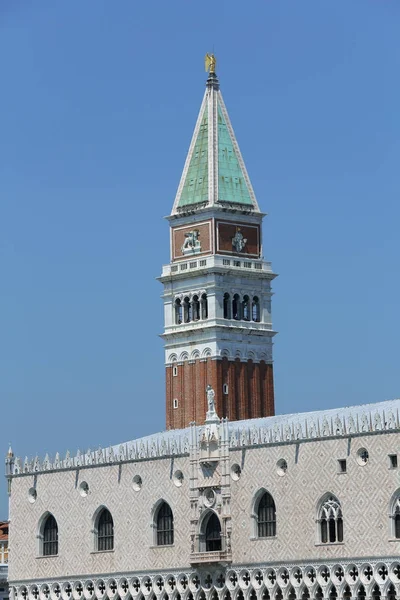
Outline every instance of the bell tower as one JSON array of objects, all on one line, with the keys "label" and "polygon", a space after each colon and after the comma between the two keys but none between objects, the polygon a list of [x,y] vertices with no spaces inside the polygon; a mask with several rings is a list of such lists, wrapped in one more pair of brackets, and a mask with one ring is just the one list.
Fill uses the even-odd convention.
[{"label": "bell tower", "polygon": [[271,290],[271,282],[275,275],[270,264],[262,256],[262,220],[265,215],[260,212],[221,93],[215,69],[216,63],[214,55],[206,55],[206,68],[209,72],[204,96],[169,221],[170,225],[170,264],[164,265],[160,280],[164,287],[164,333],[166,376],[166,424],[168,429],[187,427],[192,422],[203,423],[207,412],[206,387],[210,384],[215,392],[216,410],[220,417],[236,420],[274,415],[274,395],[272,353]]}]

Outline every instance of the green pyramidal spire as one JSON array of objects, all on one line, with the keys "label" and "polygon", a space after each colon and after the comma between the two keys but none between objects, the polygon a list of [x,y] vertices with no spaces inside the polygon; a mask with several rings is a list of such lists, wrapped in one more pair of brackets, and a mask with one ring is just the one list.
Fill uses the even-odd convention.
[{"label": "green pyramidal spire", "polygon": [[216,206],[238,210],[252,211],[259,212],[259,208],[243,161],[229,117],[224,104],[217,77],[214,71],[210,69],[210,73],[206,85],[206,89],[174,204],[172,214],[178,214],[206,207]]}]

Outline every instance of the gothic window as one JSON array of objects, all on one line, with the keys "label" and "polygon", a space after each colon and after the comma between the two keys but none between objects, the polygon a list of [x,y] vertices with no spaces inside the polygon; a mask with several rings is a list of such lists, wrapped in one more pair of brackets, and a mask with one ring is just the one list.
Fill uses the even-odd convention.
[{"label": "gothic window", "polygon": [[192,310],[193,320],[196,321],[200,320],[200,303],[197,295],[194,295],[192,301]]},{"label": "gothic window", "polygon": [[48,514],[43,524],[42,553],[43,556],[53,556],[58,554],[58,526],[56,520],[52,514]]},{"label": "gothic window", "polygon": [[166,502],[162,502],[158,510],[156,519],[157,537],[157,546],[172,545],[174,542],[174,524],[173,515],[172,511],[170,507]]},{"label": "gothic window", "polygon": [[207,294],[205,293],[203,293],[201,297],[201,319],[204,320],[208,318],[208,305]]},{"label": "gothic window", "polygon": [[232,307],[232,313],[233,319],[238,320],[242,319],[241,318],[241,307],[240,298],[238,294],[235,294],[233,298]]},{"label": "gothic window", "polygon": [[264,492],[258,502],[257,511],[257,534],[259,538],[270,537],[274,537],[276,534],[276,510],[275,503],[270,493]]},{"label": "gothic window", "polygon": [[180,299],[176,299],[175,302],[175,324],[181,324],[182,322],[182,306],[181,301]]},{"label": "gothic window", "polygon": [[333,496],[327,496],[322,502],[319,513],[320,537],[320,541],[323,543],[328,543],[343,542],[343,517],[340,502]]},{"label": "gothic window", "polygon": [[398,490],[392,499],[390,514],[392,521],[392,537],[397,538],[395,539],[400,539],[400,493]]},{"label": "gothic window", "polygon": [[190,301],[188,297],[185,297],[184,300],[183,307],[184,321],[185,323],[189,323],[192,319],[192,310]]},{"label": "gothic window", "polygon": [[113,550],[114,546],[114,527],[113,520],[111,514],[107,508],[103,508],[99,514],[97,518],[97,527],[95,528],[97,541],[96,550],[99,551],[108,551]]},{"label": "gothic window", "polygon": [[210,511],[210,512],[203,521],[203,535],[201,536],[204,539],[203,546],[206,552],[220,551],[222,547],[221,534],[221,525],[218,516],[214,512]]},{"label": "gothic window", "polygon": [[223,306],[224,318],[226,319],[230,319],[231,317],[231,308],[230,297],[229,293],[225,293],[224,295],[223,302]]},{"label": "gothic window", "polygon": [[260,307],[259,298],[256,296],[253,297],[252,306],[252,319],[255,323],[260,321]]},{"label": "gothic window", "polygon": [[248,321],[250,321],[250,305],[249,296],[245,295],[243,298],[242,307],[242,316],[243,320]]},{"label": "gothic window", "polygon": [[395,527],[395,537],[396,539],[400,539],[400,507],[398,502],[396,507],[394,519]]}]

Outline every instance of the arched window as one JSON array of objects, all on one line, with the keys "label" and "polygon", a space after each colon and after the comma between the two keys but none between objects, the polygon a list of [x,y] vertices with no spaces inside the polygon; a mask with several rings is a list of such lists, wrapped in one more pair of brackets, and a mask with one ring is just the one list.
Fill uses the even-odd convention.
[{"label": "arched window", "polygon": [[222,547],[221,538],[221,525],[218,517],[215,513],[211,513],[207,521],[205,529],[205,548],[206,552],[216,551],[220,551]]},{"label": "arched window", "polygon": [[232,313],[233,319],[238,320],[242,319],[241,318],[241,307],[240,298],[238,294],[235,294],[233,298],[232,307]]},{"label": "arched window", "polygon": [[264,492],[258,502],[257,511],[257,534],[259,538],[268,537],[274,537],[276,534],[276,510],[275,503],[270,493]]},{"label": "arched window", "polygon": [[200,320],[200,304],[199,299],[197,295],[194,295],[192,301],[192,310],[193,320],[196,321]]},{"label": "arched window", "polygon": [[256,296],[253,297],[252,306],[252,319],[255,323],[260,321],[260,307],[259,298]]},{"label": "arched window", "polygon": [[250,321],[250,304],[249,297],[250,296],[246,295],[243,297],[242,308],[242,312],[243,320],[248,321]]},{"label": "arched window", "polygon": [[46,518],[43,524],[42,556],[53,556],[58,554],[58,526],[56,520],[52,514],[49,514]]},{"label": "arched window", "polygon": [[191,305],[190,301],[188,297],[185,297],[184,299],[183,308],[184,318],[184,322],[187,323],[191,321]]},{"label": "arched window", "polygon": [[156,523],[157,531],[157,546],[172,545],[174,542],[174,528],[173,515],[172,511],[170,507],[166,502],[162,502],[158,510],[157,515]]},{"label": "arched window", "polygon": [[109,510],[104,507],[99,514],[97,518],[96,536],[97,538],[97,551],[108,551],[113,550],[114,546],[114,527],[113,520],[111,514]]},{"label": "arched window", "polygon": [[396,492],[393,498],[392,496],[391,508],[390,513],[392,521],[392,536],[397,539],[400,539],[400,492]]},{"label": "arched window", "polygon": [[182,322],[182,306],[181,301],[180,299],[176,299],[175,302],[175,324],[181,324]]},{"label": "arched window", "polygon": [[343,517],[340,502],[333,496],[329,496],[322,502],[319,513],[320,535],[320,541],[323,543],[328,543],[343,542]]},{"label": "arched window", "polygon": [[224,318],[226,319],[230,319],[231,317],[231,308],[230,297],[229,293],[225,293],[224,295],[223,302],[223,306]]},{"label": "arched window", "polygon": [[207,294],[205,293],[203,293],[201,297],[201,319],[203,320],[208,319],[208,305]]}]

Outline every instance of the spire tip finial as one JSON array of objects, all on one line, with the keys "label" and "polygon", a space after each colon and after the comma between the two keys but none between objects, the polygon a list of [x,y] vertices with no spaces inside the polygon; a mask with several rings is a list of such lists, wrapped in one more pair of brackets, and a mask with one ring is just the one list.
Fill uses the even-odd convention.
[{"label": "spire tip finial", "polygon": [[210,75],[213,74],[215,75],[216,63],[216,58],[214,54],[213,53],[211,54],[207,53],[205,57],[205,69]]}]

